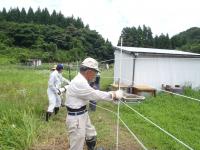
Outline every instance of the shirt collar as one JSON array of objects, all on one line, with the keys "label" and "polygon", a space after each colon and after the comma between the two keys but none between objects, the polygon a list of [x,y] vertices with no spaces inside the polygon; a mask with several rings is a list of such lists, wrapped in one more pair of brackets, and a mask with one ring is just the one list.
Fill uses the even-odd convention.
[{"label": "shirt collar", "polygon": [[85,77],[79,72],[78,74],[80,77],[81,78],[86,82],[89,83]]}]

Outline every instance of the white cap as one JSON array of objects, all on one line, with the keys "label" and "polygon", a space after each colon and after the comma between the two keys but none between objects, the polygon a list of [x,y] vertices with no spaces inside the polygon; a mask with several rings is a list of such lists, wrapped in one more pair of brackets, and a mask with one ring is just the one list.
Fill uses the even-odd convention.
[{"label": "white cap", "polygon": [[82,63],[81,65],[95,70],[99,72],[98,63],[95,59],[91,58],[86,58]]}]

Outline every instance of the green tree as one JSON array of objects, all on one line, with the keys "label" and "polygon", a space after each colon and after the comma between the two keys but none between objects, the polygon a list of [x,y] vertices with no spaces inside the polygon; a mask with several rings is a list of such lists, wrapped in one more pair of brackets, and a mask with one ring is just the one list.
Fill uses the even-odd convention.
[{"label": "green tree", "polygon": [[57,16],[57,21],[56,25],[58,25],[60,27],[66,27],[66,21],[62,13],[60,11]]},{"label": "green tree", "polygon": [[[45,61],[51,62],[52,61],[68,60],[74,61],[77,59],[82,59],[86,56],[90,56],[95,58],[99,60],[104,60],[108,58],[113,58],[113,48],[111,44],[108,40],[106,42],[103,38],[97,31],[89,29],[89,26],[84,27],[84,26],[79,19],[79,23],[75,25],[78,19],[74,19],[73,16],[66,19],[63,15],[63,21],[69,21],[70,24],[66,26],[65,28],[54,25],[43,25],[34,23],[33,19],[31,23],[19,23],[3,21],[0,21],[0,33],[2,33],[2,39],[0,35],[0,38],[3,42],[2,47],[4,47],[5,53],[3,54],[10,54],[7,56],[16,58],[18,60],[23,57],[17,57],[19,53],[25,53],[20,51],[28,47],[26,55],[30,56],[27,58],[35,58],[39,57]],[[12,51],[6,48],[12,46]],[[13,50],[16,46],[20,50]],[[36,18],[37,15],[33,15],[32,19],[33,18],[37,19]],[[31,13],[31,9],[29,11],[29,15],[35,13]],[[63,58],[66,57],[66,59]]]},{"label": "green tree", "polygon": [[140,26],[139,26],[137,30],[138,36],[138,43],[140,47],[144,47],[144,43],[145,45],[144,41],[145,39],[144,32]]},{"label": "green tree", "polygon": [[6,20],[7,18],[7,13],[5,8],[2,9],[4,10],[2,10],[0,19],[2,20]]},{"label": "green tree", "polygon": [[156,48],[167,49],[171,48],[171,44],[168,34],[166,36],[163,34],[162,33],[159,37],[155,37],[156,41],[155,39],[155,46]]},{"label": "green tree", "polygon": [[75,27],[81,29],[79,28],[84,28],[84,25],[82,19],[78,17],[76,21],[75,22]]},{"label": "green tree", "polygon": [[39,6],[35,13],[34,22],[37,23],[41,23],[43,18],[42,18],[41,14],[42,14],[40,7]]},{"label": "green tree", "polygon": [[50,23],[50,16],[49,12],[47,8],[46,8],[42,10],[41,17],[42,20],[41,21],[42,24],[46,24],[45,25]]},{"label": "green tree", "polygon": [[20,13],[20,17],[19,22],[21,23],[25,22],[26,24],[27,20],[27,16],[26,12],[24,8],[23,7]]},{"label": "green tree", "polygon": [[18,46],[27,47],[31,47],[35,42],[38,36],[38,35],[33,32],[35,31],[32,31],[30,27],[26,26],[23,27],[25,28],[16,28],[12,36],[13,36],[14,40],[14,44]]},{"label": "green tree", "polygon": [[27,15],[27,21],[31,23],[35,22],[34,21],[34,13],[32,8],[30,7],[29,7]]},{"label": "green tree", "polygon": [[55,10],[54,9],[50,17],[50,24],[56,24],[57,22],[57,14]]},{"label": "green tree", "polygon": [[152,32],[150,27],[145,27],[147,26],[143,25],[143,29],[144,41],[144,47],[153,47],[153,39]]},{"label": "green tree", "polygon": [[[153,38],[152,34],[151,29],[150,27],[146,27],[144,24],[142,29],[139,25],[138,28],[135,28],[134,26],[130,28],[131,27],[127,27],[123,28],[122,32],[120,37],[123,37],[123,46],[140,47],[153,47]],[[120,40],[119,38],[118,45],[120,45]]]},{"label": "green tree", "polygon": [[20,12],[18,8],[19,7],[12,9],[11,8],[7,14],[7,20],[10,21],[18,22],[20,18]]}]

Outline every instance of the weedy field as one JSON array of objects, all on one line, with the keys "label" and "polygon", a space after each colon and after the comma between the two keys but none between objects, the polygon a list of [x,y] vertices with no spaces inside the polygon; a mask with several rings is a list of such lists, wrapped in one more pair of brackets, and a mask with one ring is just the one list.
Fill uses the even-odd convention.
[{"label": "weedy field", "polygon": [[[48,65],[43,68],[36,69],[32,68],[22,67],[12,65],[8,66],[0,66],[0,149],[5,150],[21,150],[25,149],[34,150],[51,150],[55,149],[60,150],[68,148],[67,130],[65,126],[66,109],[63,107],[58,115],[52,117],[52,118],[48,123],[44,121],[44,112],[48,105],[48,103],[46,91],[49,74]],[[157,97],[149,97],[144,101],[140,103],[128,104],[133,108],[170,133],[180,140],[194,149],[200,149],[200,102],[184,98],[163,93],[159,93]],[[123,104],[120,104],[120,116],[128,126],[136,135],[148,149],[156,149],[163,150],[174,149],[181,150],[187,149],[157,128],[147,122]],[[98,147],[102,146],[106,149],[115,149],[116,143],[116,131],[117,117],[113,114],[98,107],[96,112],[90,112],[92,121],[96,127],[98,134]],[[119,139],[119,149],[122,150],[142,149],[122,124],[120,122]],[[112,83],[112,78],[102,78],[105,77],[113,77],[113,70],[108,71],[102,71],[101,76],[101,88],[106,90],[109,84]],[[104,102],[98,102],[98,105],[104,108],[117,112],[117,105],[112,103]],[[200,91],[194,91],[188,88],[186,89],[184,94],[196,98],[200,98]],[[68,71],[64,70],[64,76],[69,78]],[[76,75],[76,71],[72,70],[71,75],[72,76]]]},{"label": "weedy field", "polygon": [[30,146],[33,142],[37,136],[37,129],[41,127],[40,122],[41,111],[46,103],[46,96],[45,87],[46,89],[47,76],[45,76],[46,72],[45,71],[39,72],[35,70],[21,70],[14,68],[8,66],[8,68],[1,68],[0,73],[1,78],[0,79],[0,101],[1,105],[0,106],[0,143],[1,149],[24,149]]}]

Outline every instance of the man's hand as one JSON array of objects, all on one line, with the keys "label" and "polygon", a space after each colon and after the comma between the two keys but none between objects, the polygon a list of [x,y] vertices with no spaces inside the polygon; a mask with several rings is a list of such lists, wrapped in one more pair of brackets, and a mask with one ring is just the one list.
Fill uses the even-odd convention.
[{"label": "man's hand", "polygon": [[123,96],[124,95],[122,90],[118,90],[116,91],[110,91],[110,92],[112,96],[113,101],[114,100],[118,100],[122,98]]},{"label": "man's hand", "polygon": [[68,85],[65,86],[61,88],[57,89],[58,90],[57,94],[60,95],[65,92],[67,91]]},{"label": "man's hand", "polygon": [[111,94],[111,97],[114,101],[116,98],[116,96],[115,91],[110,91],[109,93]]},{"label": "man's hand", "polygon": [[60,89],[57,89],[57,94],[60,95],[61,95],[61,93]]},{"label": "man's hand", "polygon": [[117,90],[116,92],[115,90],[115,98],[119,100],[123,98],[124,94],[125,93],[121,90]]}]

